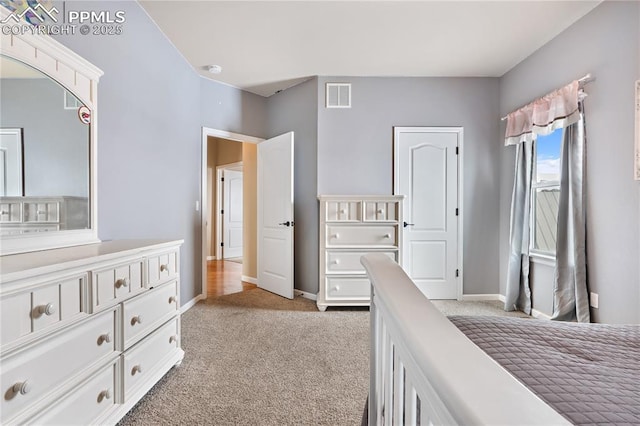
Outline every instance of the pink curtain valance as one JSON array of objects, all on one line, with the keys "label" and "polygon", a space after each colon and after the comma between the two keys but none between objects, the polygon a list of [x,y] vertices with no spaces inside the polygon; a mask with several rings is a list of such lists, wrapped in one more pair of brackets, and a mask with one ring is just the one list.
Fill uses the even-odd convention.
[{"label": "pink curtain valance", "polygon": [[546,135],[557,129],[566,127],[578,121],[579,117],[579,111],[578,104],[581,96],[580,83],[576,80],[566,86],[551,93],[507,115],[507,125],[505,137],[505,145],[515,145],[521,142],[534,140],[535,135]]}]

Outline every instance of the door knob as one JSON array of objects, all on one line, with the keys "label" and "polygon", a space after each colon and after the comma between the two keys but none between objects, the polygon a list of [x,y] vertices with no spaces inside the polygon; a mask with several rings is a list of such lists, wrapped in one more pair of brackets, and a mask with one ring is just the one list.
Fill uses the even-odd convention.
[{"label": "door knob", "polygon": [[294,223],[291,221],[285,221],[287,222],[279,223],[279,225],[283,225],[289,227],[289,226],[293,226]]},{"label": "door knob", "polygon": [[414,226],[414,224],[412,223],[407,223],[405,220],[403,223],[403,227],[405,228],[409,226]]}]

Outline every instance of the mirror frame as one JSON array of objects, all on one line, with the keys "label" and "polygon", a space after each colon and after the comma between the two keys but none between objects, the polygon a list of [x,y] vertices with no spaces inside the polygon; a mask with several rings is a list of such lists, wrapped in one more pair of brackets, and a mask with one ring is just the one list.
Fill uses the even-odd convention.
[{"label": "mirror frame", "polygon": [[[97,195],[97,125],[98,121],[97,96],[97,86],[99,79],[103,74],[101,70],[49,36],[27,33],[12,35],[0,34],[0,54],[26,64],[43,73],[72,93],[91,110],[91,116],[89,150],[89,212],[90,228],[82,230],[64,230],[52,232],[32,233],[0,236],[0,256],[4,255],[101,242],[98,238]],[[0,5],[0,20],[7,18],[10,12]],[[23,22],[19,24],[30,25]]]}]

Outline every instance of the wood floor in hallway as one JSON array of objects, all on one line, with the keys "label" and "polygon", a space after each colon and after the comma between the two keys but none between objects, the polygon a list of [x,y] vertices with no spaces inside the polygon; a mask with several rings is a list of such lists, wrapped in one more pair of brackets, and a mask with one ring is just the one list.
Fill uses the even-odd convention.
[{"label": "wood floor in hallway", "polygon": [[207,262],[207,297],[212,298],[218,297],[229,294],[241,292],[245,290],[253,289],[258,286],[242,281],[242,264],[223,260],[213,260]]}]

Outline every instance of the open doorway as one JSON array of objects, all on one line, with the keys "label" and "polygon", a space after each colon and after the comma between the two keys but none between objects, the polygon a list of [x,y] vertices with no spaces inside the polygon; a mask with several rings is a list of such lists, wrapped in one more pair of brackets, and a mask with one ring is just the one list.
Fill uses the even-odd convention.
[{"label": "open doorway", "polygon": [[257,251],[256,247],[257,235],[256,223],[257,195],[257,144],[263,139],[211,129],[203,128],[202,143],[203,164],[202,199],[203,284],[202,289],[203,296],[218,296],[256,287],[257,282]]}]

